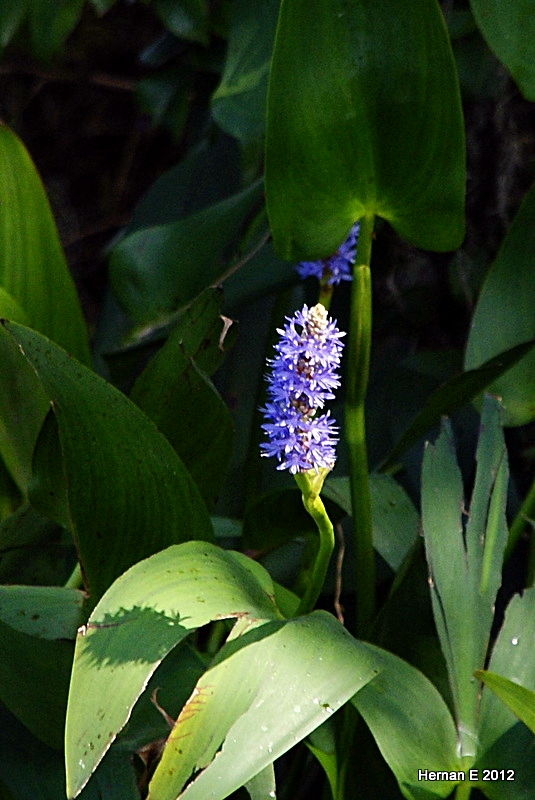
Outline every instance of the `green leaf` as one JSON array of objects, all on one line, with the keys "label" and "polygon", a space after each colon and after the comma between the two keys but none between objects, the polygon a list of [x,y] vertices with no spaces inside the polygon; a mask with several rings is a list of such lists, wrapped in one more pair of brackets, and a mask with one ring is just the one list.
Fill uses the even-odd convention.
[{"label": "green leaf", "polygon": [[[401,486],[390,476],[371,473],[369,477],[370,494],[371,498],[374,547],[394,571],[397,571],[418,535],[419,517],[413,504]],[[348,477],[328,479],[321,495],[334,501],[350,515],[352,514],[349,479]]]},{"label": "green leaf", "polygon": [[[535,318],[533,311],[535,300],[535,271],[533,267],[533,254],[535,247],[535,183],[526,195],[501,246],[495,261],[486,276],[474,313],[465,356],[465,369],[474,369],[497,354],[535,337]],[[504,410],[504,425],[509,426],[523,425],[535,419],[535,352],[530,352],[513,368],[492,382],[488,390],[502,398]]]},{"label": "green leaf", "polygon": [[65,713],[73,649],[71,642],[38,638],[14,629],[0,619],[0,699],[5,706],[11,710],[38,739],[56,749],[62,749]]},{"label": "green leaf", "polygon": [[497,695],[519,719],[535,733],[535,692],[528,689],[514,682],[492,672],[483,670],[479,670],[474,673],[476,678],[481,681]]},{"label": "green leaf", "polygon": [[404,797],[410,800],[422,800],[433,797],[447,797],[458,780],[427,781],[418,779],[419,770],[445,771],[449,772],[462,769],[460,760],[457,754],[457,739],[454,723],[446,704],[433,684],[419,671],[396,656],[372,645],[366,645],[377,660],[380,671],[376,678],[353,697],[352,702],[367,723],[383,756],[394,773]]},{"label": "green leaf", "polygon": [[131,399],[152,419],[174,448],[194,479],[206,503],[211,507],[215,503],[226,475],[231,455],[234,435],[230,412],[206,374],[200,368],[201,364],[212,372],[221,360],[224,352],[227,321],[220,316],[220,294],[207,289],[181,317],[177,325],[165,344],[140,375],[131,392]]},{"label": "green leaf", "polygon": [[78,628],[82,621],[82,608],[85,597],[84,593],[78,590],[60,587],[38,587],[10,585],[0,587],[0,620],[17,630],[35,637],[46,639],[74,639]]},{"label": "green leaf", "polygon": [[158,16],[169,31],[179,38],[208,45],[208,16],[206,0],[181,0],[177,2],[173,0],[154,0],[153,5]]},{"label": "green leaf", "polygon": [[[524,687],[530,691],[535,691],[535,663],[532,656],[535,648],[535,637],[533,623],[535,612],[535,590],[531,588],[524,591],[522,596],[515,595],[506,609],[505,620],[494,645],[488,668],[489,671]],[[483,690],[480,715],[480,736],[482,747],[485,751],[497,743],[516,723],[515,717],[492,693]]]},{"label": "green leaf", "polygon": [[276,784],[273,764],[270,764],[244,785],[250,796],[251,800],[271,800],[276,797]]},{"label": "green leaf", "polygon": [[261,198],[263,187],[258,182],[240,193],[176,222],[138,230],[125,237],[113,250],[110,265],[112,283],[118,299],[132,319],[139,323],[152,322],[171,313],[191,300],[205,288],[219,283],[225,270],[225,254],[235,243],[248,215]]},{"label": "green leaf", "polygon": [[[321,610],[307,616],[285,621],[267,623],[226,644],[213,665],[203,676],[175,724],[149,788],[149,797],[170,800],[179,796],[185,800],[223,800],[321,724],[376,675],[379,659],[371,647],[352,638],[332,616]],[[189,777],[191,782],[181,791]]]},{"label": "green leaf", "polygon": [[212,114],[221,128],[245,144],[256,138],[263,136],[265,125],[265,109],[267,90],[267,81],[280,2],[276,0],[265,0],[260,4],[246,0],[236,0],[232,7],[231,25],[226,60],[221,82],[212,97]]},{"label": "green leaf", "polygon": [[535,31],[535,21],[531,0],[470,0],[472,11],[479,27],[489,46],[509,71],[528,100],[535,101],[535,51],[534,47]]},{"label": "green leaf", "polygon": [[58,0],[52,5],[46,0],[33,0],[29,5],[29,19],[33,50],[38,58],[49,59],[63,46],[65,40],[75,27],[80,17],[84,0]]},{"label": "green leaf", "polygon": [[58,526],[42,516],[31,505],[23,504],[0,524],[0,583],[15,583],[45,586],[64,582],[72,568],[72,545],[68,548],[62,541],[62,531]]},{"label": "green leaf", "polygon": [[452,414],[473,400],[510,369],[533,350],[535,339],[522,343],[493,357],[478,367],[454,376],[440,385],[429,397],[421,410],[398,439],[381,466],[381,470],[386,471],[395,467],[400,457],[436,425],[440,422],[441,417]]},{"label": "green leaf", "polygon": [[[207,511],[194,482],[171,446],[142,412],[122,394],[39,334],[12,323],[5,323],[0,329],[1,337],[8,340],[21,360],[26,359],[40,379],[41,385],[53,408],[58,428],[72,528],[91,598],[94,603],[116,577],[135,562],[173,543],[195,538],[210,539],[213,535]],[[64,500],[60,492],[58,510],[63,508]]]},{"label": "green leaf", "polygon": [[252,625],[258,619],[278,619],[280,615],[272,600],[273,586],[268,574],[257,564],[243,555],[221,550],[207,543],[190,542],[169,548],[134,566],[113,584],[91,614],[87,626],[77,638],[70,692],[66,730],[66,757],[69,797],[76,796],[87,782],[110,745],[127,721],[147,682],[165,656],[193,630],[215,619],[236,618],[242,626]]},{"label": "green leaf", "polygon": [[87,333],[73,282],[70,276],[46,195],[39,177],[29,155],[22,142],[4,125],[0,125],[0,192],[3,200],[0,209],[0,285],[24,312],[25,320],[18,315],[15,321],[26,322],[59,344],[74,356],[86,364],[90,363]]},{"label": "green leaf", "polygon": [[428,446],[424,458],[422,478],[422,521],[430,578],[434,617],[447,666],[457,719],[462,756],[476,756],[478,744],[479,686],[473,679],[473,671],[484,666],[494,613],[495,598],[501,583],[501,569],[507,534],[505,514],[508,474],[507,457],[500,422],[500,407],[496,401],[487,396],[483,409],[477,455],[478,467],[469,511],[465,511],[464,494],[461,476],[455,457],[454,442],[450,425],[445,422],[440,436],[434,446]]},{"label": "green leaf", "polygon": [[11,40],[17,31],[28,11],[28,0],[20,0],[20,2],[14,3],[9,0],[0,0],[0,46],[5,47]]},{"label": "green leaf", "polygon": [[464,228],[464,152],[463,125],[458,82],[448,37],[437,0],[417,0],[405,5],[393,0],[318,0],[313,4],[305,0],[282,0],[269,83],[267,118],[266,164],[266,197],[276,251],[287,260],[325,257],[341,244],[354,221],[365,215],[377,215],[387,220],[401,237],[422,248],[436,250],[455,249],[462,240]]}]

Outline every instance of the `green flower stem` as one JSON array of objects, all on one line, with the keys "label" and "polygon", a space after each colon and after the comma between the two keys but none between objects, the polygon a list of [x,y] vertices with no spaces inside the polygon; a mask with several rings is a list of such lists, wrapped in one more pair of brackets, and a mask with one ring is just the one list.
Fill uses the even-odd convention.
[{"label": "green flower stem", "polygon": [[294,476],[297,484],[302,493],[302,500],[305,508],[316,524],[319,535],[319,546],[307,587],[296,612],[296,616],[302,615],[311,612],[314,608],[323,587],[327,570],[334,547],[335,540],[333,527],[320,496],[320,492],[325,478],[330,470],[320,469],[317,474],[313,470],[303,473],[299,473]]},{"label": "green flower stem", "polygon": [[371,280],[370,266],[374,216],[370,215],[360,219],[360,228],[353,276],[351,302],[351,320],[347,347],[348,370],[346,386],[346,438],[348,447],[353,530],[355,555],[356,597],[356,632],[360,637],[366,634],[375,611],[375,570],[365,425],[365,400],[368,382],[371,341],[372,313]]},{"label": "green flower stem", "polygon": [[[531,524],[532,528],[535,527],[533,520],[535,515],[535,481],[534,481],[519,510],[512,522],[509,532],[508,540],[505,552],[505,560],[510,556],[517,542],[527,525]],[[534,538],[532,535],[531,542],[530,555],[528,565],[528,573],[526,586],[532,586],[535,573],[535,549]]]},{"label": "green flower stem", "polygon": [[467,780],[457,785],[455,792],[455,800],[468,800],[471,794],[472,788],[471,784]]}]

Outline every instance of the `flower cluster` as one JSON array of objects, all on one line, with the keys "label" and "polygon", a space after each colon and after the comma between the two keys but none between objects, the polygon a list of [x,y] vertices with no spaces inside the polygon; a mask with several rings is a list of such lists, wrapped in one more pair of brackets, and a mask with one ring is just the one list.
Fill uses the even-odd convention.
[{"label": "flower cluster", "polygon": [[357,221],[352,227],[346,240],[333,255],[321,260],[310,262],[301,262],[296,268],[301,280],[311,276],[323,281],[329,286],[337,285],[343,280],[352,280],[352,271],[351,267],[355,259],[358,235],[359,231],[359,224]]},{"label": "flower cluster", "polygon": [[334,398],[333,390],[340,386],[338,371],[343,344],[340,340],[344,335],[328,317],[324,305],[318,304],[310,309],[306,305],[292,317],[287,317],[287,324],[277,332],[281,334],[280,341],[275,345],[276,357],[267,361],[271,368],[268,391],[270,399],[263,411],[268,421],[261,426],[271,439],[261,445],[263,456],[276,456],[280,463],[276,469],[287,469],[293,474],[319,468],[332,469],[336,459],[335,452],[338,430],[328,411],[317,416],[317,410],[323,409],[326,401]]}]

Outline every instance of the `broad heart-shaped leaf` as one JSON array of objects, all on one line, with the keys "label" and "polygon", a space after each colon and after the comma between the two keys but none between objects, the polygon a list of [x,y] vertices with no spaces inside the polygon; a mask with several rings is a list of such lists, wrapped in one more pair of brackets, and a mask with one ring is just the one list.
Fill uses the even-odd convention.
[{"label": "broad heart-shaped leaf", "polygon": [[[73,533],[92,602],[96,601],[114,580],[135,562],[171,544],[190,539],[210,539],[213,535],[207,510],[193,480],[171,446],[150,421],[130,400],[40,334],[13,323],[5,323],[0,328],[1,338],[8,340],[23,362],[28,361],[38,377],[43,391],[52,405],[58,428],[60,454],[55,437],[47,437],[51,459],[62,458]],[[63,508],[64,498],[58,496],[58,504]],[[47,461],[41,452],[40,464]]]},{"label": "broad heart-shaped leaf", "polygon": [[489,46],[500,60],[507,68],[528,100],[535,101],[535,19],[531,0],[470,0],[472,11],[479,27]]},{"label": "broad heart-shaped leaf", "polygon": [[224,71],[219,85],[212,98],[212,112],[215,119],[222,128],[245,144],[256,138],[263,136],[265,125],[265,108],[267,89],[267,81],[280,0],[265,0],[261,3],[248,0],[235,0],[232,7],[231,25]]},{"label": "broad heart-shaped leaf", "polygon": [[505,515],[508,473],[507,458],[500,422],[500,406],[494,399],[487,395],[483,408],[477,455],[477,471],[469,512],[465,508],[462,480],[455,456],[453,436],[449,423],[444,422],[442,432],[434,446],[428,446],[424,456],[422,479],[422,521],[429,571],[433,610],[442,649],[447,665],[456,714],[461,756],[475,757],[478,751],[479,684],[473,680],[473,672],[484,665],[494,613],[494,602],[501,583],[501,569],[507,534]]},{"label": "broad heart-shaped leaf", "polygon": [[31,326],[46,335],[84,363],[90,363],[87,333],[73,282],[70,276],[47,198],[38,174],[24,145],[9,128],[0,124],[0,285],[23,310],[24,317],[17,315],[14,320]]},{"label": "broad heart-shaped leaf", "polygon": [[386,219],[403,238],[422,248],[441,251],[456,248],[463,238],[464,168],[463,124],[456,70],[445,26],[436,0],[414,0],[407,4],[392,0],[282,0],[268,89],[266,157],[266,197],[276,251],[287,260],[324,257],[337,249],[354,221],[364,215],[377,215]]},{"label": "broad heart-shaped leaf", "polygon": [[[323,611],[316,611],[309,615],[290,620],[266,623],[228,643],[221,650],[215,664],[203,675],[181,713],[169,738],[149,788],[149,800],[175,800],[177,796],[186,800],[223,800],[312,731],[378,674],[379,659],[371,647],[354,639],[335,618]],[[182,789],[190,777],[192,782]]]},{"label": "broad heart-shaped leaf", "polygon": [[[474,313],[465,356],[465,369],[472,369],[505,350],[535,337],[535,316],[533,312],[535,301],[535,274],[533,254],[535,250],[535,183],[525,197],[501,246],[495,261],[486,276]],[[488,390],[502,398],[504,409],[504,424],[508,426],[523,425],[535,419],[535,352],[530,352],[515,366],[493,382]]]},{"label": "broad heart-shaped leaf", "polygon": [[87,782],[110,745],[127,721],[148,680],[167,653],[195,629],[215,619],[236,618],[244,627],[258,620],[276,620],[281,616],[273,601],[273,585],[267,571],[241,554],[221,550],[209,543],[191,542],[177,546],[173,546],[135,565],[113,584],[96,607],[77,639],[68,706],[66,730],[66,757],[69,797],[75,797]]},{"label": "broad heart-shaped leaf", "polygon": [[[448,707],[435,687],[421,672],[393,654],[371,645],[366,645],[376,658],[380,673],[351,700],[368,725],[382,754],[395,775],[404,797],[413,800],[448,796],[458,781],[451,773],[462,770],[461,760],[458,753],[455,726]],[[420,770],[448,772],[448,780],[420,780]]]},{"label": "broad heart-shaped leaf", "polygon": [[151,418],[173,446],[194,479],[207,505],[211,508],[218,497],[221,486],[226,476],[232,450],[234,430],[230,412],[201,366],[205,365],[213,371],[224,355],[226,327],[232,321],[223,319],[220,314],[220,293],[209,289],[200,295],[182,316],[167,341],[138,378],[130,394],[131,399]]},{"label": "broad heart-shaped leaf", "polygon": [[263,187],[260,181],[239,193],[179,221],[135,231],[120,241],[113,250],[110,265],[110,278],[119,301],[134,322],[141,323],[154,322],[167,316],[190,301],[205,288],[219,282],[225,270],[225,257],[235,244],[249,214],[261,200]]}]

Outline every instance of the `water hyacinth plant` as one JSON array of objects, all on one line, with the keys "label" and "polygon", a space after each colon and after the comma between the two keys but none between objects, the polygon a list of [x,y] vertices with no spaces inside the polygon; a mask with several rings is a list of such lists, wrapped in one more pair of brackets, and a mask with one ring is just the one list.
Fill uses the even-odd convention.
[{"label": "water hyacinth plant", "polygon": [[[535,695],[534,621],[535,409],[535,189],[526,184],[535,156],[529,121],[535,96],[535,18],[520,0],[438,2],[434,0],[236,0],[225,2],[64,0],[59,11],[42,1],[0,9],[0,52],[6,121],[0,132],[0,800],[245,800],[351,800],[376,796],[384,800],[527,800],[534,795]],[[35,160],[48,178],[61,172],[59,212],[88,222],[65,234],[84,302],[81,308]],[[94,230],[111,240],[85,285],[82,265]],[[97,54],[118,45],[103,61],[124,67],[126,76],[102,75]],[[69,114],[57,143],[53,134],[67,97]],[[114,149],[124,113],[124,156]],[[19,49],[32,51],[22,74]],[[97,301],[89,289],[101,275]]]}]

